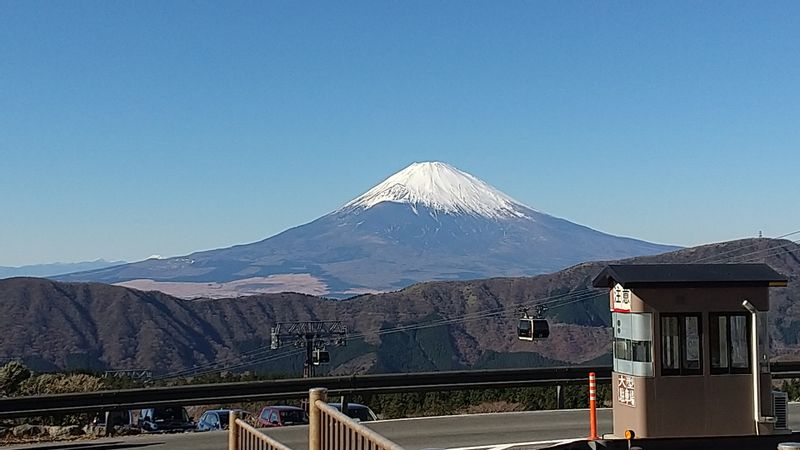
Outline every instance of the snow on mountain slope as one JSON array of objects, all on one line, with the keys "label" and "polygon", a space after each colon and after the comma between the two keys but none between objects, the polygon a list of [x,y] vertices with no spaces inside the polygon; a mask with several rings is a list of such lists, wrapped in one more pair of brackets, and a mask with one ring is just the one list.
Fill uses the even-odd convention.
[{"label": "snow on mountain slope", "polygon": [[[217,285],[234,286],[241,295],[281,289],[319,294],[342,297],[358,293],[394,290],[422,281],[532,275],[555,271],[584,261],[616,259],[667,252],[677,248],[608,234],[531,209],[481,180],[441,162],[413,163],[339,209],[312,221],[257,242],[167,259],[153,259],[112,268],[57,277],[65,281],[133,282],[179,296],[186,293],[211,296],[220,291]],[[308,280],[305,287],[285,281]],[[148,280],[160,283],[151,286]]]},{"label": "snow on mountain slope", "polygon": [[442,162],[422,162],[412,164],[345,205],[340,211],[346,211],[357,208],[369,209],[383,202],[406,203],[412,205],[412,209],[417,213],[416,205],[422,205],[431,210],[447,214],[470,214],[495,219],[526,216],[524,211],[531,209],[477,178]]}]

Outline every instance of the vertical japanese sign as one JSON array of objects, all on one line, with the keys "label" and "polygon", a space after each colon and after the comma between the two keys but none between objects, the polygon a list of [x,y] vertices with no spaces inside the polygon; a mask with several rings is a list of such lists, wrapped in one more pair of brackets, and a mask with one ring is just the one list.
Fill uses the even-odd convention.
[{"label": "vertical japanese sign", "polygon": [[611,304],[612,311],[623,312],[627,312],[631,311],[631,307],[632,295],[631,290],[623,288],[620,284],[616,284],[611,291],[611,298],[612,306]]},{"label": "vertical japanese sign", "polygon": [[617,392],[618,390],[618,403],[625,405],[632,407],[635,407],[635,384],[633,376],[623,375],[618,375]]}]

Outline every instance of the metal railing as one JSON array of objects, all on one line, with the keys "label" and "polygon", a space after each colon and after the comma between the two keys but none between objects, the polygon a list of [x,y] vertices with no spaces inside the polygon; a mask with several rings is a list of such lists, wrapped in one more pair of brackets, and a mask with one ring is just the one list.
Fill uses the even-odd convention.
[{"label": "metal railing", "polygon": [[531,386],[553,386],[559,384],[582,383],[588,372],[595,371],[599,381],[610,381],[611,368],[594,366],[584,367],[563,367],[411,373],[375,374],[275,380],[166,387],[5,398],[0,399],[0,418],[7,418],[66,413],[94,412],[119,409],[135,409],[166,405],[179,405],[183,406],[269,400],[306,398],[310,389],[319,386],[326,386],[331,394],[369,394],[436,391],[463,389],[499,388]]},{"label": "metal railing", "polygon": [[236,411],[231,411],[229,422],[229,433],[228,450],[290,450],[291,449],[261,432],[238,417]]},{"label": "metal railing", "polygon": [[314,388],[309,391],[309,450],[404,450],[399,445],[352,419],[337,409],[327,404],[327,388]]},{"label": "metal railing", "polygon": [[[183,406],[296,398],[305,398],[312,387],[323,385],[329,388],[330,394],[368,394],[439,391],[461,389],[503,388],[534,386],[552,386],[583,383],[589,372],[596,371],[598,383],[609,382],[611,375],[611,366],[593,366],[577,367],[564,367],[488,370],[344,376],[196,385],[33,396],[0,398],[0,419],[68,413],[93,412],[120,409],[134,409],[164,405],[179,405]],[[775,362],[771,364],[772,379],[800,378],[800,363]]]}]

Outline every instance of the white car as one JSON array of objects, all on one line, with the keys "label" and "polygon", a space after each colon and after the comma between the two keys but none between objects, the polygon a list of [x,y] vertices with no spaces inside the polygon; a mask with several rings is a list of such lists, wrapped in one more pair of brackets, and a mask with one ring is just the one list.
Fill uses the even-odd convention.
[{"label": "white car", "polygon": [[[347,411],[346,415],[358,421],[372,421],[379,420],[377,416],[369,407],[362,404],[354,403],[347,403]],[[342,407],[341,403],[329,403],[329,405],[341,411]]]}]

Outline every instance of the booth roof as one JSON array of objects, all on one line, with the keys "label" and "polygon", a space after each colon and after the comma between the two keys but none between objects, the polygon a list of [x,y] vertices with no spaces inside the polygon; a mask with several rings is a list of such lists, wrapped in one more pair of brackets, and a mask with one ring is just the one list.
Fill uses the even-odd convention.
[{"label": "booth roof", "polygon": [[656,287],[660,285],[674,288],[684,284],[688,287],[737,286],[777,286],[782,287],[787,285],[787,278],[777,272],[768,265],[760,264],[654,264],[608,265],[593,281],[593,286],[609,288],[619,282],[624,288],[639,287]]}]

